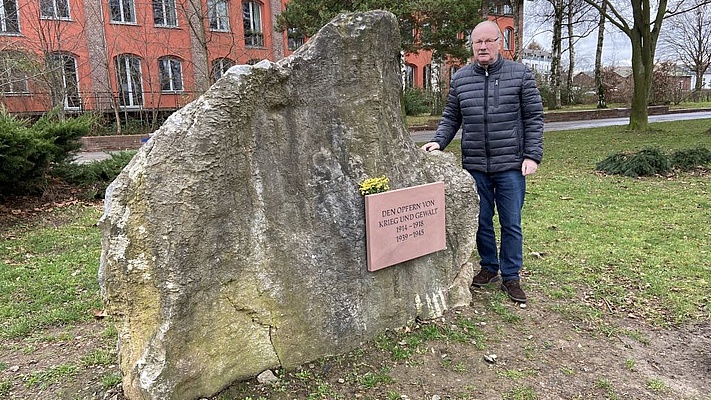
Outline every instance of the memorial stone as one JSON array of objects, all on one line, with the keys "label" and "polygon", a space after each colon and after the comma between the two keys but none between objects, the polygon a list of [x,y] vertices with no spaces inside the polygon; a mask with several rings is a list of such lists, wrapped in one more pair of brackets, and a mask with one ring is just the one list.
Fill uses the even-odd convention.
[{"label": "memorial stone", "polygon": [[[343,353],[387,330],[441,315],[448,308],[468,305],[472,298],[468,288],[473,273],[469,258],[474,249],[478,198],[471,178],[448,153],[424,153],[413,143],[403,125],[400,104],[400,42],[396,18],[388,12],[376,11],[338,16],[289,58],[233,67],[201,97],[173,114],[142,148],[108,189],[101,225],[103,236],[99,278],[106,309],[116,322],[124,394],[127,399],[178,400],[212,396],[233,382],[254,377],[267,369],[291,368],[326,355]],[[393,189],[438,182],[445,185],[446,249],[373,272],[367,271],[364,202],[357,185],[365,178],[384,175],[388,176]]]}]

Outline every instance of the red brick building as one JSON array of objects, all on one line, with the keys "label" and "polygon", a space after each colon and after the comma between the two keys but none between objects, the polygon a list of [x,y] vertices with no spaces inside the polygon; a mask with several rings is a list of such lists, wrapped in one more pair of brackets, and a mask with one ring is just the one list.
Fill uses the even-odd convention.
[{"label": "red brick building", "polygon": [[[100,111],[173,110],[187,103],[203,92],[232,65],[254,63],[263,59],[275,61],[289,54],[303,42],[303,38],[274,31],[275,17],[285,8],[286,0],[1,0],[0,5],[0,101],[9,111],[19,113],[41,113],[57,105],[68,111],[96,110]],[[431,84],[431,62],[429,53],[406,56],[406,83],[415,87],[429,88]],[[504,33],[504,54],[510,59],[514,53],[513,20],[508,14],[511,6],[488,7],[484,15],[497,20]]]}]

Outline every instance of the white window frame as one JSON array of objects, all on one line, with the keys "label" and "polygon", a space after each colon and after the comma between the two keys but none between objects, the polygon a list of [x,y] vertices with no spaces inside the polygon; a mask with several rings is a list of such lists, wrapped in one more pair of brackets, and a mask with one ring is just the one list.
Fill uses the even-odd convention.
[{"label": "white window frame", "polygon": [[229,23],[229,14],[227,0],[207,0],[208,8],[209,26],[211,31],[229,32],[230,28]]},{"label": "white window frame", "polygon": [[152,0],[153,14],[153,18],[155,26],[166,27],[177,27],[178,25],[176,5],[175,0]]},{"label": "white window frame", "polygon": [[[111,23],[135,24],[136,20],[135,5],[134,0],[108,0],[109,8],[109,15]],[[118,19],[113,18],[115,17],[113,10],[118,7],[119,16],[118,14]]]},{"label": "white window frame", "polygon": [[510,27],[505,29],[503,33],[504,39],[504,50],[512,50],[511,46],[512,42],[513,35],[513,31]]},{"label": "white window frame", "polygon": [[414,88],[415,84],[416,66],[412,64],[405,64],[403,82],[405,88]]},{"label": "white window frame", "polygon": [[430,91],[432,88],[431,78],[432,74],[432,65],[430,64],[426,64],[423,68],[423,82],[422,88],[426,91]]},{"label": "white window frame", "polygon": [[264,39],[262,23],[262,7],[261,3],[254,1],[246,1],[242,3],[242,15],[244,31],[245,47],[264,47]]},{"label": "white window frame", "polygon": [[[117,82],[119,106],[123,108],[137,108],[142,107],[144,103],[143,98],[143,90],[141,64],[140,58],[132,54],[122,54],[115,57],[115,61]],[[135,71],[132,71],[132,61],[136,62],[137,67]],[[125,81],[125,87],[121,84]]]},{"label": "white window frame", "polygon": [[159,72],[161,91],[165,93],[167,92],[171,93],[182,92],[184,88],[183,84],[182,69],[182,60],[172,57],[162,57],[158,59],[159,67]]},{"label": "white window frame", "polygon": [[55,67],[60,69],[62,83],[63,105],[65,109],[80,109],[82,104],[79,86],[78,66],[76,58],[72,55],[64,53],[54,53],[52,56],[53,62]]},{"label": "white window frame", "polygon": [[234,61],[228,58],[217,58],[212,61],[212,76],[213,82],[215,82],[224,75],[225,72],[231,67],[235,65]]},{"label": "white window frame", "polygon": [[46,19],[54,19],[67,20],[71,19],[69,0],[40,0],[40,14],[41,18]]},{"label": "white window frame", "polygon": [[[20,26],[18,4],[16,0],[0,0],[0,34],[9,34],[13,35],[20,34]],[[14,23],[12,27],[8,22],[8,19],[14,17],[12,21]],[[11,4],[14,6],[14,10],[8,10],[7,6]]]}]

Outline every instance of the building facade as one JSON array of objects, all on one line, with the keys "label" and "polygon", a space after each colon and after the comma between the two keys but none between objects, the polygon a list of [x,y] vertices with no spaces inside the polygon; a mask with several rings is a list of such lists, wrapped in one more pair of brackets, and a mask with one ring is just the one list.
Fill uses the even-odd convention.
[{"label": "building facade", "polygon": [[[280,33],[275,31],[276,18],[289,0],[1,0],[0,5],[0,100],[5,108],[13,113],[34,114],[58,107],[70,112],[95,111],[116,113],[135,110],[174,110],[190,102],[202,93],[230,67],[236,64],[252,64],[264,59],[275,61],[288,55],[304,42],[304,38],[289,32]],[[430,89],[434,78],[450,72],[432,66],[430,53],[406,55],[404,73],[406,86]],[[513,39],[507,39],[514,29],[503,5],[495,16],[504,33],[504,54],[511,59]]]},{"label": "building facade", "polygon": [[552,56],[549,51],[542,49],[533,49],[527,48],[521,50],[521,60],[523,64],[536,73],[546,77],[550,75],[552,60]]}]

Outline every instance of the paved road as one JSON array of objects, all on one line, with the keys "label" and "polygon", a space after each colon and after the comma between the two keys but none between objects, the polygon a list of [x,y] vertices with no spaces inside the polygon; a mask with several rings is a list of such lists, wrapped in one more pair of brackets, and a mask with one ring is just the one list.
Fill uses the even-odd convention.
[{"label": "paved road", "polygon": [[[628,117],[622,118],[598,119],[593,120],[554,122],[544,123],[544,132],[549,131],[569,130],[608,126],[622,125],[626,125],[630,122]],[[659,122],[698,119],[711,119],[711,111],[704,111],[702,112],[694,112],[674,114],[653,115],[649,117],[649,122]],[[434,135],[434,131],[418,131],[411,134],[413,141],[418,142],[425,142],[430,140]],[[457,134],[456,138],[461,138],[461,131]]]}]

